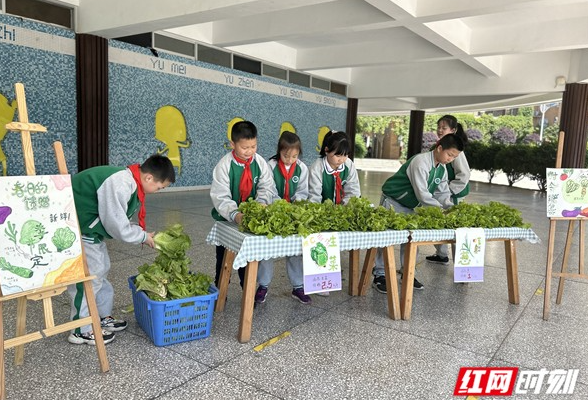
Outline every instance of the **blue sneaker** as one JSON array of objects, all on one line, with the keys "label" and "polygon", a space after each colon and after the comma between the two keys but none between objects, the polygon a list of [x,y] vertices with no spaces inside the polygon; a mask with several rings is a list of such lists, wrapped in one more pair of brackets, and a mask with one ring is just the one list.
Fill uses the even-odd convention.
[{"label": "blue sneaker", "polygon": [[260,304],[265,302],[268,290],[268,288],[260,285],[257,290],[255,296],[255,303]]},{"label": "blue sneaker", "polygon": [[293,299],[297,299],[300,303],[304,304],[308,304],[312,302],[312,301],[311,297],[305,294],[303,288],[294,288],[291,295]]}]

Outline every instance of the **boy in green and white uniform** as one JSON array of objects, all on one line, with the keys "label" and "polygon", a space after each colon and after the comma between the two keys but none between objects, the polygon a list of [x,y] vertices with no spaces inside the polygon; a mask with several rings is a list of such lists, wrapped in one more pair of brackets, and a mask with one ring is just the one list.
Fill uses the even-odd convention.
[{"label": "boy in green and white uniform", "polygon": [[[239,203],[253,198],[263,204],[270,204],[278,197],[275,186],[272,173],[265,160],[257,153],[257,129],[253,123],[248,121],[241,121],[234,124],[231,131],[231,144],[234,150],[222,157],[213,170],[213,178],[210,190],[210,196],[214,207],[211,213],[213,218],[218,221],[230,221],[240,224],[243,216],[238,210]],[[216,246],[216,266],[215,285],[218,286],[224,253],[224,246]],[[243,283],[245,268],[240,268],[238,272],[242,285]]]},{"label": "boy in green and white uniform", "polygon": [[[102,334],[105,344],[114,339],[114,331],[124,330],[127,325],[126,321],[114,319],[112,315],[114,290],[107,278],[110,262],[105,240],[111,238],[134,244],[144,244],[154,248],[153,232],[147,232],[145,226],[145,195],[159,191],[175,181],[174,167],[168,158],[160,155],[152,155],[142,165],[134,164],[127,167],[99,166],[87,169],[72,176],[72,186],[78,219],[82,236],[82,243],[90,274],[97,277],[91,281],[103,330]],[[71,298],[71,320],[77,320],[89,316],[88,308],[82,283],[68,286],[67,291]],[[95,333],[91,331],[91,326],[87,325],[74,330],[68,338],[69,343],[95,345]],[[138,211],[138,225],[130,222],[130,218]]]},{"label": "boy in green and white uniform", "polygon": [[[451,193],[448,188],[447,175],[445,165],[455,159],[463,149],[463,142],[456,135],[448,135],[439,141],[435,149],[431,151],[415,155],[402,165],[398,172],[386,180],[382,187],[381,205],[387,208],[391,208],[400,213],[414,213],[415,208],[421,206],[434,206],[444,208],[452,207]],[[379,292],[386,293],[386,283],[384,273],[383,251],[379,248],[376,258],[373,286]],[[415,277],[414,284],[414,289],[424,289],[423,285]],[[405,245],[400,246],[400,259],[402,267],[404,260],[404,251]]]}]

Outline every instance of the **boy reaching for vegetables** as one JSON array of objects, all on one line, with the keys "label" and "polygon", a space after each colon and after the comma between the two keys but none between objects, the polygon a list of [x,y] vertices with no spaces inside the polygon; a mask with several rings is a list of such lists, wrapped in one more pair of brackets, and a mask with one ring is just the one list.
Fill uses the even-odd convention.
[{"label": "boy reaching for vegetables", "polygon": [[[272,173],[266,161],[257,153],[257,127],[250,121],[241,121],[234,124],[231,130],[230,144],[234,150],[227,154],[218,162],[213,171],[213,178],[210,190],[211,199],[214,207],[211,213],[213,218],[218,221],[230,221],[240,224],[244,215],[238,211],[239,204],[252,198],[263,204],[270,204],[278,197]],[[216,246],[216,264],[215,285],[218,286],[224,253],[224,246]],[[240,268],[238,272],[241,286],[243,286],[245,268]]]},{"label": "boy reaching for vegetables", "polygon": [[[435,206],[445,209],[453,206],[447,180],[446,164],[454,160],[464,150],[464,142],[456,135],[446,135],[439,140],[435,148],[431,151],[415,155],[405,162],[394,175],[386,180],[382,187],[382,196],[380,204],[386,208],[392,208],[399,213],[414,213],[415,208],[421,206]],[[378,249],[375,263],[373,286],[379,293],[387,293],[386,280],[384,274],[384,265],[382,249]],[[400,246],[400,260],[402,268],[404,261],[404,251],[405,245]],[[414,282],[414,289],[424,289],[423,285],[415,277]]]},{"label": "boy reaching for vegetables", "polygon": [[[145,195],[157,192],[175,182],[175,172],[171,161],[166,157],[159,155],[152,155],[142,165],[134,164],[127,167],[101,166],[93,167],[73,175],[72,184],[74,199],[82,236],[82,242],[90,274],[96,276],[92,283],[102,327],[102,334],[105,344],[114,340],[114,332],[124,330],[127,325],[126,321],[116,319],[112,317],[113,299],[114,294],[112,286],[106,277],[110,268],[110,261],[105,240],[112,238],[134,244],[144,244],[154,248],[153,232],[147,232],[145,228]],[[71,319],[75,320],[89,316],[82,284],[68,286],[68,293],[71,298]],[[74,330],[68,337],[69,343],[95,345],[95,333],[91,331],[91,326],[87,325]],[[130,219],[138,209],[138,224],[131,223]]]}]

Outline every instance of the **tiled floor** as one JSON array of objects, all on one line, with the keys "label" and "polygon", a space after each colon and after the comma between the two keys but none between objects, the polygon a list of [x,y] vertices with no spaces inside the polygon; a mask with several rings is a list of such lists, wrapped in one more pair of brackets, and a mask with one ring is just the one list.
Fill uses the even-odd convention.
[{"label": "tiled floor", "polygon": [[[344,290],[327,297],[314,296],[312,305],[302,305],[292,299],[283,261],[279,261],[266,303],[255,309],[251,342],[241,345],[236,339],[239,318],[241,290],[235,278],[230,285],[225,312],[215,314],[211,334],[208,338],[164,347],[156,347],[136,323],[134,315],[120,312],[133,303],[126,279],[137,272],[137,266],[154,260],[155,251],[113,241],[109,243],[112,265],[110,279],[115,288],[115,311],[129,320],[129,328],[106,347],[111,369],[107,374],[100,373],[94,347],[68,344],[65,334],[52,337],[26,345],[24,366],[12,366],[13,350],[6,351],[6,388],[9,399],[299,399],[451,399],[459,368],[463,366],[515,366],[529,370],[580,369],[574,394],[565,398],[588,398],[588,350],[587,281],[566,281],[566,290],[561,306],[553,303],[550,321],[542,320],[544,276],[549,222],[545,216],[545,197],[535,191],[473,182],[469,202],[500,201],[518,208],[542,240],[541,244],[517,243],[520,287],[520,305],[508,303],[503,245],[489,242],[487,250],[485,283],[463,285],[453,284],[451,267],[428,265],[423,258],[434,251],[432,246],[420,252],[416,275],[425,285],[425,291],[415,291],[411,321],[393,321],[388,318],[386,297],[370,288],[366,297],[350,297]],[[172,191],[148,196],[148,228],[160,230],[175,222],[181,222],[194,242],[188,256],[193,260],[192,269],[214,274],[215,250],[204,241],[213,223],[210,214],[211,204],[207,190],[182,192]],[[381,184],[390,173],[359,171],[364,195],[377,203]],[[28,326],[31,331],[42,326],[42,304],[28,302]],[[65,322],[69,314],[68,298],[62,294],[54,303],[56,322]],[[560,265],[567,223],[559,222],[556,240],[556,265]],[[15,303],[6,302],[3,320],[8,334],[14,331]],[[286,331],[292,334],[259,352],[253,348]],[[545,384],[540,394],[523,396],[517,395],[517,399],[549,399],[559,397],[545,394]],[[578,245],[574,243],[571,265],[577,265]],[[347,261],[344,256],[344,277],[346,285]]]}]

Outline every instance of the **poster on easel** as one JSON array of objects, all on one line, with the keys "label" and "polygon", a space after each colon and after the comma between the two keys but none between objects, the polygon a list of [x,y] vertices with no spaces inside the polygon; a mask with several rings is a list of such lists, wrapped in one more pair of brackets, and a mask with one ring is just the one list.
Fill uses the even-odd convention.
[{"label": "poster on easel", "polygon": [[74,201],[70,175],[40,175],[38,176],[24,176],[4,177],[0,178],[0,283],[3,295],[17,293],[55,284],[72,281],[84,277],[82,247]]},{"label": "poster on easel", "polygon": [[337,232],[323,232],[309,235],[302,239],[303,255],[303,260],[304,290],[305,294],[341,290],[341,273],[340,254],[339,237]]},{"label": "poster on easel", "polygon": [[456,250],[454,264],[454,283],[477,282],[484,282],[484,267],[486,240],[483,228],[459,228],[455,230]]},{"label": "poster on easel", "polygon": [[588,218],[588,169],[558,168],[547,168],[546,179],[547,177],[547,218]]}]

